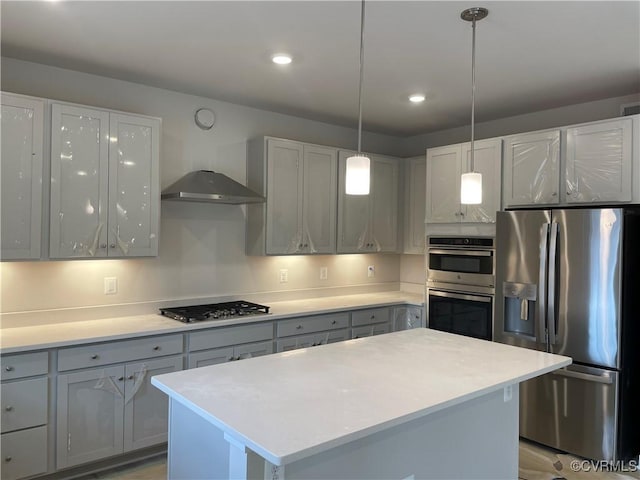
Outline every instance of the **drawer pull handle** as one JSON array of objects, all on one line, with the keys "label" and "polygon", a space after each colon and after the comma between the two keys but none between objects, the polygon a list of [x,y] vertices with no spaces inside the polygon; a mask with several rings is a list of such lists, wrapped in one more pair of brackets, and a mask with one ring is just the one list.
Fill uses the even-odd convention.
[{"label": "drawer pull handle", "polygon": [[11,456],[7,456],[6,458],[5,456],[5,462],[9,462],[13,459],[12,458]]},{"label": "drawer pull handle", "polygon": [[134,378],[134,376],[132,375],[130,375],[126,378],[129,380],[133,380]]},{"label": "drawer pull handle", "polygon": [[12,366],[9,366],[5,367],[5,370],[8,372],[10,372],[14,370],[14,367]]},{"label": "drawer pull handle", "polygon": [[338,322],[335,320],[334,320],[330,323],[333,325],[334,325]]},{"label": "drawer pull handle", "polygon": [[13,407],[11,406],[6,406],[5,409],[5,411],[9,412],[13,410]]},{"label": "drawer pull handle", "polygon": [[154,345],[153,350],[156,351],[160,350],[160,346],[155,346]]},{"label": "drawer pull handle", "polygon": [[124,376],[123,378],[122,376],[118,378],[118,381],[123,381],[124,380]]},{"label": "drawer pull handle", "polygon": [[99,358],[99,355],[98,354],[94,354],[91,356],[91,360],[92,359],[94,360]]}]

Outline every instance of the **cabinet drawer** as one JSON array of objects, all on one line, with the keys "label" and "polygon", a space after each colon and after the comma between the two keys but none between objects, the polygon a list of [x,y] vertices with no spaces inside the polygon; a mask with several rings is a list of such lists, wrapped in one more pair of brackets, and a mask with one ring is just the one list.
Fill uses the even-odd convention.
[{"label": "cabinet drawer", "polygon": [[353,328],[352,331],[352,338],[359,338],[388,333],[390,332],[390,328],[389,323],[382,323],[378,324],[375,324]]},{"label": "cabinet drawer", "polygon": [[388,322],[390,318],[389,308],[378,308],[374,309],[361,310],[352,312],[352,326],[356,326],[367,325],[371,324],[378,323]]},{"label": "cabinet drawer", "polygon": [[223,363],[230,361],[239,360],[261,356],[273,353],[273,341],[252,343],[231,347],[227,347],[197,352],[189,355],[189,368],[195,368]]},{"label": "cabinet drawer", "polygon": [[273,336],[273,326],[271,322],[267,322],[228,328],[217,328],[210,330],[189,333],[189,350],[192,351],[230,346],[238,344],[272,340]]},{"label": "cabinet drawer", "polygon": [[182,353],[183,349],[183,342],[182,335],[164,336],[98,344],[86,346],[60,349],[58,355],[58,370],[61,371],[92,367],[110,364],[157,357]]},{"label": "cabinet drawer", "polygon": [[277,337],[283,337],[314,332],[344,328],[348,327],[348,313],[338,313],[336,314],[296,318],[277,322]]},{"label": "cabinet drawer", "polygon": [[48,352],[40,352],[14,355],[0,356],[1,372],[1,380],[7,380],[31,376],[47,374],[49,366],[48,361]]},{"label": "cabinet drawer", "polygon": [[277,341],[277,352],[281,352],[286,351],[339,342],[349,340],[349,333],[348,329],[342,329],[340,330],[333,330],[309,335],[297,336],[286,338]]},{"label": "cabinet drawer", "polygon": [[2,449],[2,456],[0,465],[1,471],[1,478],[4,480],[14,480],[47,472],[47,426],[34,428],[1,435]]},{"label": "cabinet drawer", "polygon": [[1,409],[1,418],[2,422],[1,429],[2,433],[47,424],[48,384],[48,377],[43,377],[34,379],[2,384]]}]

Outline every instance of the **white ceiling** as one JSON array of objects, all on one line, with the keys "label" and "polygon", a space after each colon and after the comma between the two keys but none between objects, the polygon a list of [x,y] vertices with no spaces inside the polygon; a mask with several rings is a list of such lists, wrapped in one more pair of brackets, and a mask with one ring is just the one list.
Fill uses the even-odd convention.
[{"label": "white ceiling", "polygon": [[[108,76],[353,127],[357,126],[357,103],[360,7],[359,1],[280,1],[138,1],[23,2],[1,1],[1,43],[2,55]],[[476,122],[582,102],[640,92],[640,1],[527,2],[523,1],[486,2],[378,1],[366,2],[363,129],[403,136],[469,124],[471,96],[471,25],[458,17],[463,9],[483,5],[491,13],[477,25]],[[282,51],[292,53],[295,62],[285,68],[270,63],[270,54]],[[420,91],[426,93],[427,101],[420,105],[409,104],[407,95]]]}]

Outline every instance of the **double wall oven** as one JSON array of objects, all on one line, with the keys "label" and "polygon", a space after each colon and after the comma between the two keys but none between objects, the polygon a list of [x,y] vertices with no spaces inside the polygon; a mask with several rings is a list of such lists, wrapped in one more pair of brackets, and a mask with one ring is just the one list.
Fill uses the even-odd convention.
[{"label": "double wall oven", "polygon": [[488,340],[492,340],[495,284],[495,256],[494,239],[490,237],[450,237],[430,236],[427,240],[427,283],[426,287],[427,311],[427,326],[434,329]]}]

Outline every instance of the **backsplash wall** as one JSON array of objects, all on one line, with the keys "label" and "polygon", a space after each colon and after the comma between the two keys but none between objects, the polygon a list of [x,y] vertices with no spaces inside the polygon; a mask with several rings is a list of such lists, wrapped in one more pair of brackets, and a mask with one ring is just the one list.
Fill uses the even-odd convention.
[{"label": "backsplash wall", "polygon": [[[400,255],[351,255],[308,257],[247,257],[244,252],[245,206],[162,202],[159,257],[147,259],[1,263],[0,267],[1,293],[0,312],[12,312],[161,301],[174,299],[238,295],[249,293],[290,291],[364,285],[398,288],[400,276]],[[163,121],[163,135],[161,149],[161,188],[165,187],[189,171],[202,168],[220,171],[246,184],[246,140],[256,136],[267,135],[354,149],[357,137],[355,130],[128,82],[2,57],[1,88],[6,91],[161,117]],[[367,150],[387,154],[397,151],[399,139],[389,136],[365,133],[362,141]],[[193,122],[193,113],[200,107],[212,108],[216,114],[216,124],[211,131],[201,131]],[[118,294],[103,295],[104,277],[118,277]],[[281,268],[289,269],[289,282],[284,284],[279,283],[278,273]],[[328,266],[328,280],[319,280],[319,268]],[[367,278],[367,265],[375,265],[375,278]]]}]

